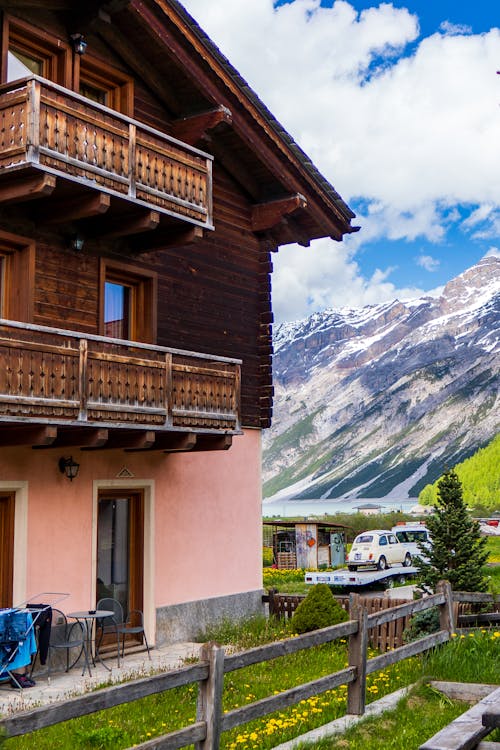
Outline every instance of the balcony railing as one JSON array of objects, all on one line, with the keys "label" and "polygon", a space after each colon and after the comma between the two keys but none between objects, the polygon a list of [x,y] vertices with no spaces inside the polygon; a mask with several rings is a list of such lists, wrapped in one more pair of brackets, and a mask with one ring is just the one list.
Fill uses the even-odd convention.
[{"label": "balcony railing", "polygon": [[4,422],[79,424],[115,427],[145,426],[149,429],[237,434],[240,430],[240,361],[98,336],[92,336],[51,328],[0,320],[0,419]]},{"label": "balcony railing", "polygon": [[212,228],[212,157],[205,153],[49,81],[34,76],[0,86],[0,168],[3,172],[29,166],[125,199],[158,212],[207,228]]}]

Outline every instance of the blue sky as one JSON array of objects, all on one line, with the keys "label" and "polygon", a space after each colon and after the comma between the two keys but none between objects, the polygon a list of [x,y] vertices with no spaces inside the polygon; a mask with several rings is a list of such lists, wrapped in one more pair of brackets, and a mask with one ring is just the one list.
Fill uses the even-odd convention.
[{"label": "blue sky", "polygon": [[[495,8],[495,0],[412,0],[404,2],[398,0],[391,3],[395,8],[406,8],[418,15],[419,19],[421,34],[427,36],[439,31],[440,26],[445,19],[457,26],[467,26],[475,34],[487,31],[500,23],[498,8]],[[362,10],[376,5],[376,3],[360,0],[353,3],[357,10]],[[330,7],[332,3],[327,0],[322,0],[321,6]]]},{"label": "blue sky", "polygon": [[439,292],[442,285],[487,254],[500,252],[500,74],[500,14],[493,0],[462,1],[438,0],[381,3],[365,0],[233,0],[183,0],[186,7],[356,213],[361,230],[340,243],[320,239],[306,249],[292,245],[282,248],[274,258],[273,299],[276,320],[294,320],[328,307],[357,306]]}]

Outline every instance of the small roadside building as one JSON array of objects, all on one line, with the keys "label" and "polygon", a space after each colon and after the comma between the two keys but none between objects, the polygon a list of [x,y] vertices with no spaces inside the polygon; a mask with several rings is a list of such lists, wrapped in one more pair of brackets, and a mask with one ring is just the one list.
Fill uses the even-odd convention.
[{"label": "small roadside building", "polygon": [[378,504],[372,503],[366,503],[354,507],[355,510],[364,515],[377,515],[383,511],[384,506]]},{"label": "small roadside building", "polygon": [[279,569],[314,568],[336,567],[345,563],[345,543],[349,527],[331,522],[305,519],[301,521],[264,521],[264,546],[272,548],[274,565]]}]

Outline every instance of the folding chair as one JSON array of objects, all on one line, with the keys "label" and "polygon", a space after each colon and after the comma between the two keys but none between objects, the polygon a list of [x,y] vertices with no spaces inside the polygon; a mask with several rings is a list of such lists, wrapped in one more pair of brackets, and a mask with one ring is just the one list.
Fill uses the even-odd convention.
[{"label": "folding chair", "polygon": [[106,632],[111,632],[116,634],[118,654],[118,664],[120,653],[120,635],[122,640],[121,649],[122,659],[124,655],[125,639],[127,635],[141,635],[146,647],[149,659],[151,659],[150,650],[146,637],[143,619],[143,613],[139,610],[130,610],[125,619],[123,609],[119,601],[113,598],[103,598],[97,602],[97,613],[100,610],[106,610],[114,612],[114,616],[104,617],[98,621],[101,632],[98,644],[100,645]]},{"label": "folding chair", "polygon": [[50,680],[52,657],[53,651],[61,650],[66,651],[66,667],[65,671],[68,672],[79,660],[82,654],[84,655],[84,663],[82,671],[82,677],[85,673],[86,668],[91,676],[91,672],[87,649],[87,640],[85,631],[82,623],[78,621],[69,623],[66,616],[62,611],[52,607],[52,625],[51,634],[48,651],[48,676]]}]

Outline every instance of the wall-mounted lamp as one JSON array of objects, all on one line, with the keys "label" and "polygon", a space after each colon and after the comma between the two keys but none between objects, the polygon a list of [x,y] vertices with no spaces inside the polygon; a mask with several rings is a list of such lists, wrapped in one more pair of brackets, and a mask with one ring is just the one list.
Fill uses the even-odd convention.
[{"label": "wall-mounted lamp", "polygon": [[82,252],[84,244],[84,239],[83,235],[77,233],[71,236],[70,241],[70,248],[75,252]]},{"label": "wall-mounted lamp", "polygon": [[71,42],[75,53],[81,56],[84,55],[87,47],[87,43],[84,37],[81,33],[76,33],[70,35]]},{"label": "wall-mounted lamp", "polygon": [[80,465],[71,457],[67,458],[61,457],[59,460],[59,469],[61,473],[65,474],[67,478],[71,481],[78,475]]}]

